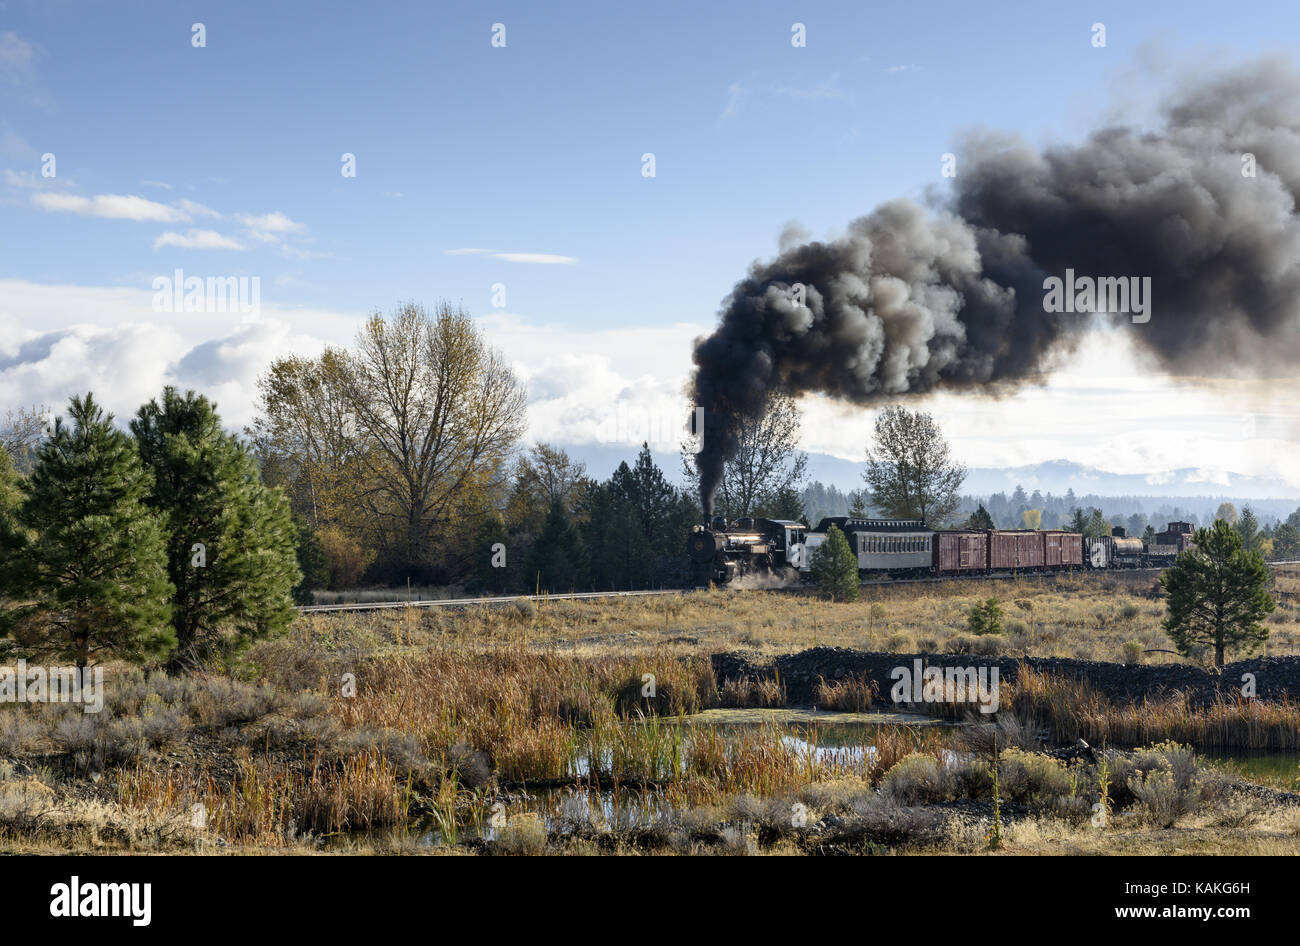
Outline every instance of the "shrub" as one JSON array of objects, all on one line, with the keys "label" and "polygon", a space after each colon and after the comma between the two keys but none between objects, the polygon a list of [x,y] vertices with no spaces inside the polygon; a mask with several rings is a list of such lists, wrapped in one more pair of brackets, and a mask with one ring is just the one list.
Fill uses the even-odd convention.
[{"label": "shrub", "polygon": [[825,679],[820,677],[815,690],[815,705],[822,709],[850,712],[864,712],[871,708],[875,694],[875,684],[865,678],[851,677],[828,684]]},{"label": "shrub", "polygon": [[958,635],[951,638],[947,641],[946,649],[949,654],[973,654],[979,639],[970,635]]},{"label": "shrub", "polygon": [[881,779],[880,792],[892,800],[904,805],[914,805],[948,801],[954,798],[956,785],[953,776],[935,756],[912,752],[888,770]]},{"label": "shrub", "polygon": [[1141,662],[1143,651],[1143,646],[1139,641],[1131,640],[1126,642],[1122,646],[1122,661],[1126,664],[1137,664]]},{"label": "shrub", "polygon": [[1013,801],[1037,807],[1051,806],[1059,797],[1073,795],[1078,781],[1060,761],[1045,755],[1009,748],[1000,754],[999,775],[1000,790],[1005,797]]},{"label": "shrub", "polygon": [[856,600],[860,590],[857,559],[853,552],[845,535],[833,524],[827,531],[824,542],[813,551],[810,567],[811,574],[821,592],[835,600],[848,601]]},{"label": "shrub", "polygon": [[997,598],[990,598],[973,606],[968,615],[967,624],[968,631],[977,636],[1004,633],[1003,613]]},{"label": "shrub", "polygon": [[495,845],[501,854],[514,855],[539,855],[545,852],[547,841],[547,829],[541,818],[533,813],[523,813],[513,817],[499,830]]}]

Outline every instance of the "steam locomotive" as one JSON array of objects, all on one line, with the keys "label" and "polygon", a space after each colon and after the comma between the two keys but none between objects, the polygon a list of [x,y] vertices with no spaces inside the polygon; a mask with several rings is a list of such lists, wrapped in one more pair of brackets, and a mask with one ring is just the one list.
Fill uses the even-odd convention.
[{"label": "steam locomotive", "polygon": [[1074,568],[1107,569],[1163,567],[1172,564],[1179,552],[1192,548],[1192,525],[1174,521],[1150,543],[1126,535],[1123,527],[1113,527],[1111,535],[1095,539],[1064,530],[933,530],[921,520],[826,517],[811,531],[801,522],[745,517],[729,522],[717,515],[707,525],[696,525],[688,537],[687,548],[696,584],[726,584],[749,575],[766,576],[785,582],[810,578],[812,557],[832,524],[847,536],[862,579],[1060,571]]}]

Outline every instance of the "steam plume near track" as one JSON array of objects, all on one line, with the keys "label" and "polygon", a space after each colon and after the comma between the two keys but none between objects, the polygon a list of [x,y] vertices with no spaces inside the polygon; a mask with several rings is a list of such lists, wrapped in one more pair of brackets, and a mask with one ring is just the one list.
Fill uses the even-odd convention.
[{"label": "steam plume near track", "polygon": [[[776,389],[797,396],[816,392],[862,406],[938,390],[973,390],[996,395],[1042,380],[1075,348],[1090,319],[1087,315],[1044,312],[1044,279],[1072,268],[1078,277],[1151,277],[1151,321],[1128,326],[1133,339],[1168,373],[1222,376],[1293,371],[1300,349],[1300,79],[1288,64],[1270,58],[1226,72],[1169,100],[1156,132],[1109,126],[1094,132],[1081,144],[1037,152],[1013,137],[980,134],[962,142],[951,197],[934,213],[908,200],[893,201],[852,222],[841,239],[785,247],[773,261],[755,264],[724,302],[716,330],[696,343],[691,395],[704,412],[702,451],[697,458],[702,504],[707,515],[725,462],[737,449],[728,419],[738,413],[760,414]],[[1245,153],[1255,155],[1256,177],[1242,175]],[[804,286],[801,306],[794,286]]]}]

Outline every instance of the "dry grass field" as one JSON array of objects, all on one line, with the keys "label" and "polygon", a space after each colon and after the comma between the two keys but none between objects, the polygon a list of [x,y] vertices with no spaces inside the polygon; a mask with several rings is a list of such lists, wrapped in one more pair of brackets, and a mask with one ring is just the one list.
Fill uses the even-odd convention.
[{"label": "dry grass field", "polygon": [[[529,650],[594,655],[628,655],[667,648],[682,654],[745,649],[765,654],[789,653],[820,645],[895,652],[966,652],[1125,661],[1136,652],[1140,661],[1152,663],[1180,661],[1162,628],[1164,601],[1153,595],[1155,573],[1082,574],[989,581],[963,581],[867,586],[858,602],[831,602],[801,590],[769,592],[722,590],[674,595],[587,600],[555,600],[473,608],[416,608],[382,612],[308,614],[300,618],[300,631],[329,638],[358,636],[395,645],[520,646]],[[1280,579],[1278,609],[1267,621],[1271,634],[1264,653],[1273,656],[1300,655],[1300,572]],[[975,639],[965,628],[972,606],[988,597],[998,598],[1005,616],[1006,634]]]},{"label": "dry grass field", "polygon": [[[259,643],[234,664],[178,678],[112,667],[103,712],[87,716],[75,705],[29,704],[0,711],[0,851],[354,852],[639,854],[838,853],[1300,853],[1300,811],[1289,775],[1265,789],[1166,739],[1213,746],[1227,732],[1237,746],[1278,745],[1277,730],[1299,731],[1294,705],[1223,706],[1205,714],[1177,706],[1110,706],[1082,687],[1028,672],[1004,696],[996,760],[981,727],[861,724],[844,735],[775,713],[757,725],[737,725],[720,707],[780,707],[784,694],[770,681],[719,689],[707,655],[741,648],[770,656],[826,644],[879,650],[944,652],[996,647],[1003,653],[1116,660],[1134,640],[1145,649],[1168,649],[1149,575],[1077,576],[982,583],[958,582],[872,587],[858,603],[829,602],[805,593],[724,591],[591,601],[546,600],[487,607],[303,614],[284,637]],[[997,596],[1007,615],[1006,634],[971,639],[964,628],[969,608]],[[822,709],[870,710],[872,694],[848,679],[817,693]],[[1271,622],[1270,654],[1296,653],[1295,610],[1285,601]],[[1048,751],[1084,735],[1101,751],[1089,760],[1056,758]],[[640,692],[647,671],[657,677],[658,697],[651,707]],[[630,819],[619,797],[653,809],[649,819]],[[1002,827],[994,821],[993,770],[999,774]],[[1093,824],[1096,804],[1111,810],[1104,826]],[[543,818],[539,798],[554,804]],[[1178,659],[1160,652],[1142,660]]]}]

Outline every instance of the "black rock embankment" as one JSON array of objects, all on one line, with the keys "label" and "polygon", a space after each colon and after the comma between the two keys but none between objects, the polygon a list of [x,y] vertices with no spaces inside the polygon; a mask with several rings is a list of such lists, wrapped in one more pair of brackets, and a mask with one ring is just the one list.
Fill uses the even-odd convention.
[{"label": "black rock embankment", "polygon": [[1249,674],[1253,675],[1256,698],[1269,701],[1300,697],[1300,657],[1261,657],[1228,664],[1221,673],[1184,664],[1132,665],[1067,658],[1013,657],[987,657],[968,655],[878,653],[831,647],[820,647],[767,659],[745,651],[715,654],[712,658],[715,678],[720,687],[729,679],[766,679],[778,674],[791,704],[811,703],[819,679],[833,682],[846,677],[864,677],[876,683],[877,691],[886,700],[896,678],[890,674],[899,666],[911,671],[918,658],[924,667],[998,668],[999,679],[1013,685],[1022,666],[1063,678],[1087,683],[1091,688],[1117,704],[1165,697],[1177,692],[1186,693],[1192,705],[1204,705],[1219,699],[1236,700]]}]

